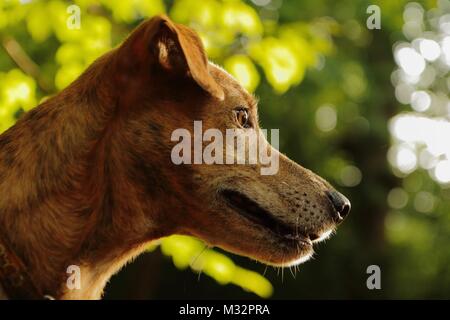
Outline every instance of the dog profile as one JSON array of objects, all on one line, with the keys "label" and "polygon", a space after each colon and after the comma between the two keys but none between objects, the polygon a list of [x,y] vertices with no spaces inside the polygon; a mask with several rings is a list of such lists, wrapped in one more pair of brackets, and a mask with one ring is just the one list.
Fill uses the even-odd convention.
[{"label": "dog profile", "polygon": [[[202,121],[204,129],[216,128],[223,132],[228,128],[237,128],[259,130],[256,100],[224,70],[208,61],[199,37],[188,27],[174,23],[164,16],[157,16],[143,23],[118,47],[98,59],[76,80],[64,90],[22,116],[15,125],[0,136],[0,240],[19,259],[34,285],[42,293],[58,299],[99,299],[110,277],[132,258],[142,253],[151,241],[173,234],[193,235],[211,245],[273,265],[288,266],[305,261],[312,255],[314,243],[327,237],[350,211],[350,202],[322,178],[292,161],[265,142],[267,150],[279,156],[279,171],[273,175],[260,175],[261,164],[247,165],[210,165],[206,164],[176,165],[170,159],[171,151],[176,142],[170,140],[172,132],[178,128],[192,129],[194,120]],[[67,269],[71,265],[81,266],[81,289],[73,290],[66,288]]]}]

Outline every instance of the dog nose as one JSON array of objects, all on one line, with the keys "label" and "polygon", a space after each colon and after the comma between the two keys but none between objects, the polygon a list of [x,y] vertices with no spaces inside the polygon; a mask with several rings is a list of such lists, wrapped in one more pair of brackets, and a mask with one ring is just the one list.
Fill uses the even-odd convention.
[{"label": "dog nose", "polygon": [[331,190],[326,192],[328,198],[332,204],[334,209],[333,218],[338,222],[339,222],[343,221],[350,211],[351,207],[351,203],[350,202],[345,196],[338,192],[334,190]]}]

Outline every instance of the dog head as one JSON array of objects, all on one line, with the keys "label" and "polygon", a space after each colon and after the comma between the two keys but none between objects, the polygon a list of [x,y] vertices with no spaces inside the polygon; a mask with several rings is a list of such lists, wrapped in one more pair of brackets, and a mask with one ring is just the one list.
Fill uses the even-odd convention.
[{"label": "dog head", "polygon": [[[172,22],[166,17],[160,16],[143,23],[115,52],[113,61],[114,79],[120,102],[128,111],[124,127],[135,159],[142,171],[137,171],[143,184],[151,185],[148,196],[163,202],[164,212],[156,213],[153,207],[149,209],[149,218],[161,228],[167,228],[167,234],[175,233],[193,235],[212,245],[274,265],[292,265],[307,260],[313,253],[313,243],[327,238],[350,211],[350,202],[322,178],[292,161],[272,147],[262,133],[258,123],[257,102],[237,81],[224,70],[208,61],[199,37],[189,28]],[[237,145],[228,150],[230,144],[225,141],[211,152],[211,143],[222,137],[226,141],[227,129],[236,129],[237,138],[250,132],[258,139],[245,142],[248,149],[257,142],[258,150],[276,161],[273,172],[269,174],[261,174],[269,166],[259,157],[252,163],[248,152],[244,157],[244,164],[231,161],[226,165],[230,150],[236,151],[231,159],[236,159]],[[173,159],[174,151],[184,139],[189,149],[177,149],[178,154],[192,162],[177,163]],[[208,152],[219,160],[212,164],[205,161],[204,156]],[[195,128],[194,121],[201,122],[201,128]]]}]

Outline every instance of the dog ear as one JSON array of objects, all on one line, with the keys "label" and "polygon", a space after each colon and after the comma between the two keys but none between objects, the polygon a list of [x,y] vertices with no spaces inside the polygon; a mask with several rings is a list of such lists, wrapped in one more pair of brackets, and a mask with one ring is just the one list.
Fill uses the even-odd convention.
[{"label": "dog ear", "polygon": [[214,79],[209,72],[209,66],[207,57],[201,41],[197,34],[191,29],[182,25],[173,23],[168,17],[161,15],[152,18],[139,26],[126,41],[122,47],[132,50],[132,56],[142,63],[158,64],[167,71],[190,76],[198,85],[213,96],[221,100],[225,99],[223,90]]}]

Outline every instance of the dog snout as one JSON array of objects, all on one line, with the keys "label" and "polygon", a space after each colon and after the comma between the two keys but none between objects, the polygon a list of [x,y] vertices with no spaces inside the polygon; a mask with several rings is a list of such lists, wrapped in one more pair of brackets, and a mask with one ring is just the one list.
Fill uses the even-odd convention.
[{"label": "dog snout", "polygon": [[335,190],[330,190],[325,192],[332,205],[334,210],[332,211],[333,219],[337,222],[342,222],[346,217],[350,211],[351,207],[351,204],[349,200],[343,195]]}]

